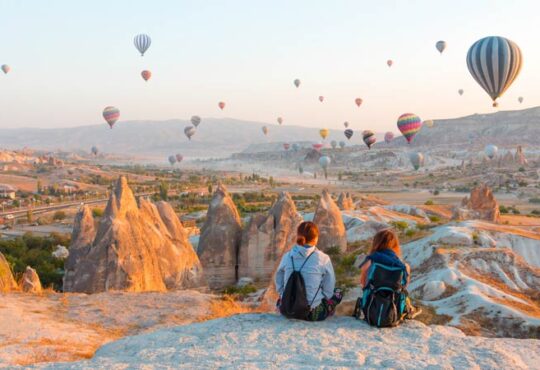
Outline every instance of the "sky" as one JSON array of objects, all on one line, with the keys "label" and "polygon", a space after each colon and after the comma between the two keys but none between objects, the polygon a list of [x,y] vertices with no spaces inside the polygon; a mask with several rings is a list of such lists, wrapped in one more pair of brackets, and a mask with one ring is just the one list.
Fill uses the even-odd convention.
[{"label": "sky", "polygon": [[[13,70],[7,75],[0,73],[0,128],[33,127],[45,128],[105,124],[101,114],[105,106],[113,105],[121,110],[121,120],[153,120],[186,119],[192,116],[232,118],[274,123],[280,115],[286,124],[314,127],[342,128],[344,120],[350,122],[352,129],[395,130],[397,117],[404,112],[415,112],[423,119],[451,118],[476,113],[494,112],[490,99],[469,74],[465,60],[468,48],[478,39],[492,35],[504,36],[516,42],[522,50],[524,62],[521,74],[500,101],[500,110],[518,109],[540,105],[540,47],[538,43],[538,29],[540,22],[540,2],[501,0],[380,0],[376,1],[344,0],[244,0],[142,1],[0,0],[0,64],[9,64]],[[133,37],[146,32],[152,39],[152,45],[143,58],[134,48]],[[445,40],[449,46],[442,55],[434,48],[437,40]],[[144,68],[152,71],[153,78],[146,84],[139,75]],[[364,99],[360,109],[353,102],[356,97]],[[297,77],[303,82],[297,90],[292,83]],[[224,112],[218,109],[219,100],[227,103]],[[395,62],[391,69],[386,64],[388,58]],[[325,97],[324,104],[317,101],[320,95]],[[519,96],[525,97],[522,105],[517,102]],[[459,97],[458,89],[465,89],[464,95]]]}]

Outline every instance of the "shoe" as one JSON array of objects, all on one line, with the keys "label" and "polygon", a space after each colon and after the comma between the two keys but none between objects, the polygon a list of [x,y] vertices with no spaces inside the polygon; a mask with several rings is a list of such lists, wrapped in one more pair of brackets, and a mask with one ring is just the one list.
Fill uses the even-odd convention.
[{"label": "shoe", "polygon": [[333,297],[330,299],[333,301],[337,304],[338,304],[342,301],[343,297],[343,294],[341,289],[339,288],[335,288],[334,290]]},{"label": "shoe", "polygon": [[414,319],[422,313],[422,309],[411,306],[409,306],[407,314],[405,318],[405,319],[410,320]]}]

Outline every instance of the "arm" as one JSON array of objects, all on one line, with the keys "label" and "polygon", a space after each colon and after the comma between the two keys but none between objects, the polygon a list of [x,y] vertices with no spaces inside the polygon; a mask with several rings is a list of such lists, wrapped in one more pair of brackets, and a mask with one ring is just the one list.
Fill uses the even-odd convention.
[{"label": "arm", "polygon": [[322,288],[321,288],[323,296],[330,299],[333,295],[336,281],[333,266],[329,258],[328,259],[324,268],[322,284]]},{"label": "arm", "polygon": [[276,290],[281,298],[281,296],[285,287],[284,286],[284,281],[285,267],[286,263],[285,262],[288,257],[288,253],[286,253],[282,258],[275,275],[275,282]]},{"label": "arm", "polygon": [[406,283],[405,287],[407,287],[409,284],[411,276],[410,267],[407,263],[405,263],[407,275]]},{"label": "arm", "polygon": [[361,271],[360,279],[361,287],[363,288],[365,287],[367,283],[367,279],[368,271],[371,265],[371,261],[369,260],[362,266]]}]

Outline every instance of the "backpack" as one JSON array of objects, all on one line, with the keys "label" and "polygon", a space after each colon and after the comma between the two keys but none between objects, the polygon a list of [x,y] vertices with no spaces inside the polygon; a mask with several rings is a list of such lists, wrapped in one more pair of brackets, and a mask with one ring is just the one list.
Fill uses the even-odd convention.
[{"label": "backpack", "polygon": [[404,288],[407,280],[407,274],[406,270],[400,267],[392,267],[377,263],[371,263],[368,273],[367,285],[364,287],[362,297],[358,299],[355,310],[354,316],[359,320],[362,313],[364,318],[370,325],[378,327],[391,327],[399,325],[406,315],[406,301],[407,295]]},{"label": "backpack", "polygon": [[[301,270],[312,255],[316,253],[316,249],[303,262],[299,270],[295,269],[293,258],[291,254],[291,259],[293,270],[287,281],[284,291],[282,295],[280,305],[279,307],[281,314],[288,318],[291,318],[305,320],[310,312],[311,309],[307,299],[307,295],[304,278],[301,274]],[[319,290],[317,290],[314,299],[317,295]]]}]

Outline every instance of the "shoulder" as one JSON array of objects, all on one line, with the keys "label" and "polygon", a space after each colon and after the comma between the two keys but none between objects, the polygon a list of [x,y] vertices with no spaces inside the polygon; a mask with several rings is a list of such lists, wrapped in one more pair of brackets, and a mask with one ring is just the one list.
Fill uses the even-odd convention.
[{"label": "shoulder", "polygon": [[321,263],[331,263],[331,259],[330,258],[327,254],[322,251],[317,249],[314,253],[316,253],[316,256]]}]

